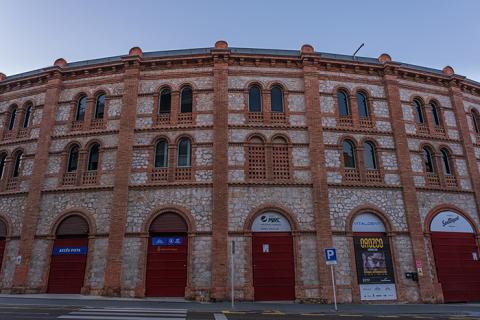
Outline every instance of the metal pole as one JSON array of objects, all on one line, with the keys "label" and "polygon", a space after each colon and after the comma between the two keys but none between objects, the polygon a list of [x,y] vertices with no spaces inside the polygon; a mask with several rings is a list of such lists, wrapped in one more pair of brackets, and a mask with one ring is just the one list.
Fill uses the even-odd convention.
[{"label": "metal pole", "polygon": [[335,281],[334,270],[333,265],[331,265],[331,269],[332,285],[333,291],[334,305],[335,311],[338,311],[337,305],[336,294],[336,288]]},{"label": "metal pole", "polygon": [[231,257],[230,261],[231,267],[231,276],[230,274],[231,282],[231,307],[233,310],[234,306],[234,262],[235,246],[235,242],[236,241],[232,240],[231,245],[232,246],[231,251]]}]

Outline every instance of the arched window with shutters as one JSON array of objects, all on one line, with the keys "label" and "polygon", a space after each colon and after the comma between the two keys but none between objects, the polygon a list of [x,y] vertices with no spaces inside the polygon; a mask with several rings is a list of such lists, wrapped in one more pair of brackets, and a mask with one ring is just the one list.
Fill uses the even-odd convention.
[{"label": "arched window with shutters", "polygon": [[248,169],[248,178],[254,180],[261,180],[266,179],[266,159],[265,144],[263,139],[257,136],[252,136],[248,141],[247,145],[247,149],[248,163],[247,161]]},{"label": "arched window with shutters", "polygon": [[31,103],[29,103],[26,108],[25,110],[23,122],[22,126],[23,128],[27,128],[29,125],[32,112],[33,107]]},{"label": "arched window with shutters", "polygon": [[99,154],[100,148],[99,144],[95,143],[90,146],[88,155],[87,168],[88,171],[96,171],[98,170],[99,160]]},{"label": "arched window with shutters", "polygon": [[20,176],[20,172],[22,165],[23,157],[23,153],[22,151],[18,151],[15,153],[14,160],[14,164],[12,172],[12,177],[15,178]]},{"label": "arched window with shutters", "polygon": [[449,176],[453,174],[452,168],[450,160],[450,154],[447,149],[443,148],[439,151],[441,152],[442,166],[442,170],[444,175],[448,175]]},{"label": "arched window with shutters", "polygon": [[18,109],[16,105],[15,105],[10,108],[10,112],[8,122],[8,129],[9,131],[13,130],[15,126],[15,122],[16,118],[17,110]]},{"label": "arched window with shutters", "polygon": [[261,90],[259,86],[257,85],[251,85],[249,89],[249,94],[248,99],[249,105],[248,103],[249,112],[262,112],[262,103]]},{"label": "arched window with shutters", "polygon": [[183,113],[191,113],[193,109],[193,92],[191,87],[190,86],[186,86],[181,89],[180,98],[180,112]]},{"label": "arched window with shutters", "polygon": [[288,143],[286,139],[282,137],[275,137],[272,141],[272,171],[273,179],[278,180],[286,180],[290,179],[290,159]]},{"label": "arched window with shutters", "polygon": [[340,116],[349,116],[350,114],[349,98],[347,93],[343,90],[339,90],[338,92],[337,90],[337,95],[338,111]]},{"label": "arched window with shutters", "polygon": [[423,109],[423,105],[421,101],[417,99],[416,99],[413,101],[414,105],[415,119],[418,124],[423,124],[425,123],[425,119]]},{"label": "arched window with shutters", "polygon": [[163,88],[160,92],[159,98],[158,113],[159,114],[171,113],[171,92],[170,88]]},{"label": "arched window with shutters", "polygon": [[7,154],[5,152],[1,152],[3,153],[0,153],[0,179],[1,181],[4,177],[5,173],[6,162]]},{"label": "arched window with shutters", "polygon": [[155,152],[154,167],[157,168],[166,168],[168,165],[168,143],[166,140],[162,139],[157,142],[155,148]]},{"label": "arched window with shutters", "polygon": [[343,157],[344,167],[349,169],[353,169],[356,168],[356,162],[355,147],[352,141],[346,139],[343,143]]},{"label": "arched window with shutters", "polygon": [[362,92],[357,92],[356,97],[359,115],[360,118],[367,118],[370,116],[368,102],[366,95]]},{"label": "arched window with shutters", "polygon": [[180,139],[178,143],[177,160],[177,167],[191,167],[191,161],[192,147],[191,140],[185,137]]},{"label": "arched window with shutters", "polygon": [[94,119],[103,119],[104,117],[105,107],[106,97],[107,96],[103,93],[97,95],[95,105]]},{"label": "arched window with shutters", "polygon": [[77,102],[75,118],[75,121],[83,121],[85,117],[85,115],[87,104],[87,97],[86,95],[82,95],[78,98]]},{"label": "arched window with shutters", "polygon": [[435,173],[435,169],[433,160],[432,153],[431,149],[428,147],[424,147],[423,150],[423,154],[425,169],[427,173]]},{"label": "arched window with shutters", "polygon": [[479,112],[475,109],[471,109],[471,116],[473,124],[473,127],[476,133],[479,134],[480,134],[480,116]]},{"label": "arched window with shutters", "polygon": [[270,92],[271,96],[271,111],[274,112],[283,113],[284,111],[284,102],[283,91],[281,87],[277,85],[276,85],[271,88]]},{"label": "arched window with shutters", "polygon": [[364,158],[364,164],[366,169],[369,170],[374,170],[378,169],[378,165],[376,155],[376,150],[375,146],[372,142],[368,141],[364,143],[364,148],[363,152]]},{"label": "arched window with shutters", "polygon": [[79,154],[79,149],[80,149],[78,145],[72,145],[69,150],[67,168],[67,172],[76,172],[78,168]]}]

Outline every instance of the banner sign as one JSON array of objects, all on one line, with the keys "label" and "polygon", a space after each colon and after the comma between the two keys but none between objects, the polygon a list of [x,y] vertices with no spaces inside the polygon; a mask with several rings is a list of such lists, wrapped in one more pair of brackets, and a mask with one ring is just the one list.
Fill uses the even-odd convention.
[{"label": "banner sign", "polygon": [[81,246],[83,247],[54,247],[53,249],[53,253],[51,253],[55,256],[60,255],[82,255],[87,254],[87,252],[88,250],[86,246]]},{"label": "banner sign", "polygon": [[265,212],[259,216],[253,221],[252,228],[252,232],[290,232],[291,228],[289,223],[287,219],[281,215],[275,212]]},{"label": "banner sign", "polygon": [[473,229],[469,222],[462,216],[454,212],[450,211],[444,211],[437,214],[432,220],[430,227],[430,231],[437,232],[453,232],[470,233],[474,233]]},{"label": "banner sign", "polygon": [[179,246],[183,244],[184,240],[184,238],[182,237],[153,237],[152,240],[152,245],[155,246]]},{"label": "banner sign", "polygon": [[361,300],[396,300],[396,295],[395,286],[393,267],[388,238],[384,236],[354,236],[354,242],[358,281],[360,286],[361,296]]}]

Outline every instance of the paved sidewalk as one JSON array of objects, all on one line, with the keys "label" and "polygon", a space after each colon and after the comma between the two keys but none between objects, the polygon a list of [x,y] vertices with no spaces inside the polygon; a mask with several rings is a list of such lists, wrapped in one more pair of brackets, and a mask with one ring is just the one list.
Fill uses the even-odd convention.
[{"label": "paved sidewalk", "polygon": [[[0,305],[60,306],[85,307],[139,307],[162,308],[180,308],[195,312],[215,312],[232,311],[230,302],[206,303],[189,301],[181,299],[149,298],[126,298],[95,296],[35,294],[15,295],[0,294]],[[387,315],[409,315],[413,314],[428,315],[437,315],[480,316],[480,303],[470,303],[468,304],[338,304],[339,313],[346,314]],[[288,302],[237,302],[233,311],[258,312],[270,311],[290,314],[321,313],[331,314],[335,313],[332,305],[318,304],[304,304]]]}]

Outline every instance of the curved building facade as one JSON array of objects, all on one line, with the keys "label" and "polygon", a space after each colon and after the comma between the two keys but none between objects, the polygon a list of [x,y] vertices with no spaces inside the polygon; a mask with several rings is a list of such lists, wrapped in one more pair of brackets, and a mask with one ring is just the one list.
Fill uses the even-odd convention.
[{"label": "curved building facade", "polygon": [[392,301],[399,303],[469,301],[480,300],[480,266],[478,245],[480,192],[480,84],[455,74],[451,67],[438,70],[394,62],[386,53],[375,59],[320,53],[307,44],[299,50],[237,49],[220,40],[212,48],[143,53],[139,47],[132,48],[128,55],[71,63],[59,58],[51,67],[7,77],[0,73],[0,288],[3,293],[82,293],[95,295],[181,297],[202,300],[228,300],[231,280],[230,263],[233,252],[235,297],[242,300],[288,300],[326,302],[332,299],[330,268],[325,262],[324,248],[337,248],[337,295],[341,302]]}]

